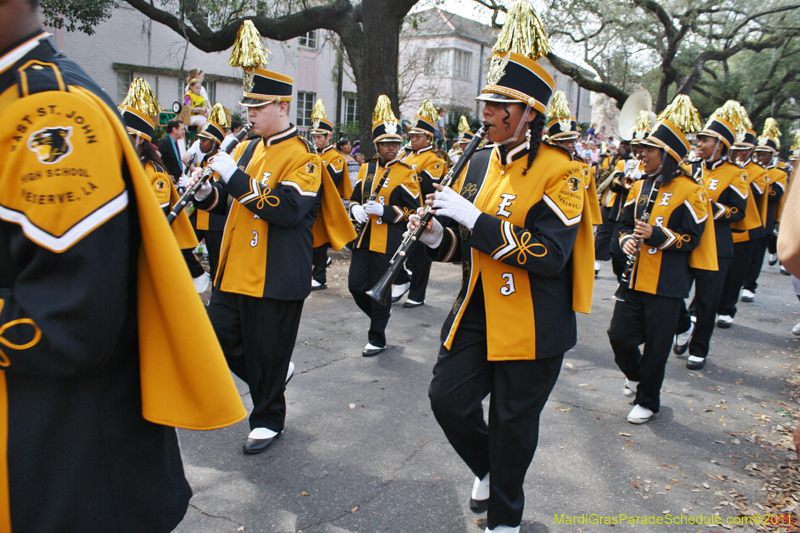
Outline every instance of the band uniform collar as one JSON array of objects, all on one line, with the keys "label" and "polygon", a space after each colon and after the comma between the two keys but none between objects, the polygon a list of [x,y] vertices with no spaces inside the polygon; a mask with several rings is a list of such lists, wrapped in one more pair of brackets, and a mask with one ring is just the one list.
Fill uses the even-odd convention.
[{"label": "band uniform collar", "polygon": [[289,139],[297,136],[297,128],[293,125],[291,123],[288,129],[273,135],[269,137],[264,137],[263,139],[265,147],[272,146]]},{"label": "band uniform collar", "polygon": [[708,170],[713,170],[720,167],[721,166],[726,162],[727,158],[723,156],[711,163],[710,168],[706,163]]},{"label": "band uniform collar", "polygon": [[5,51],[0,54],[0,73],[2,73],[21,59],[32,50],[39,46],[42,41],[52,36],[51,34],[42,30],[38,30],[34,33],[27,36],[13,45]]},{"label": "band uniform collar", "polygon": [[429,145],[424,148],[415,152],[416,154],[420,154],[430,150],[433,150],[433,145]]},{"label": "band uniform collar", "polygon": [[497,150],[499,160],[505,167],[527,155],[529,151],[527,142],[522,142],[521,144],[509,150],[501,146],[495,145],[495,150]]},{"label": "band uniform collar", "polygon": [[334,145],[332,144],[330,145],[329,145],[325,148],[322,150],[320,154],[323,154],[332,149],[334,149]]}]

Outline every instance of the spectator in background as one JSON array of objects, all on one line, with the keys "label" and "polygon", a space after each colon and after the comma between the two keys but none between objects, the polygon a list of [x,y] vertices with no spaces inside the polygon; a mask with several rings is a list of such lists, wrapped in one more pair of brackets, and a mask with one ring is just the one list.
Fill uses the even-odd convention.
[{"label": "spectator in background", "polygon": [[[337,148],[343,156],[346,162],[350,180],[353,187],[355,186],[356,179],[360,168],[360,164],[356,160],[351,154],[352,147],[349,139],[343,138],[337,142]],[[349,203],[349,201],[345,204]]]},{"label": "spectator in background", "polygon": [[191,110],[191,124],[200,128],[204,125],[209,114],[208,100],[202,96],[201,92],[202,86],[200,81],[195,78],[190,81],[189,86],[189,91],[184,96],[183,104],[189,106]]},{"label": "spectator in background", "polygon": [[225,139],[227,139],[236,135],[237,135],[243,126],[242,122],[233,120],[231,122],[230,128],[226,129],[226,135]]},{"label": "spectator in background", "polygon": [[435,126],[436,130],[434,133],[434,140],[436,144],[438,149],[447,149],[446,141],[447,142],[445,127],[445,110],[443,107],[439,107],[437,110],[439,118],[436,122]]},{"label": "spectator in background", "polygon": [[356,154],[360,153],[360,142],[361,141],[357,140],[353,142],[353,147],[351,151],[351,155],[356,158]]},{"label": "spectator in background", "polygon": [[[206,88],[202,84],[204,80],[204,71],[198,68],[194,68],[190,70],[189,74],[186,79],[187,84],[184,89],[183,94],[190,92],[190,83],[193,79],[197,79],[201,84],[201,89],[200,93],[208,104],[209,100]],[[208,106],[210,109],[210,104]]]},{"label": "spectator in background", "polygon": [[166,134],[158,141],[157,146],[164,164],[168,173],[175,184],[183,173],[182,155],[185,151],[185,145],[183,149],[179,145],[184,144],[185,130],[184,124],[178,119],[173,119],[168,122],[166,128]]},{"label": "spectator in background", "polygon": [[358,162],[359,166],[364,164],[365,159],[363,154],[359,152],[360,153],[356,154],[356,161]]},{"label": "spectator in background", "polygon": [[595,134],[595,125],[591,124],[590,128],[587,130],[587,134],[586,139],[588,141],[593,139]]}]

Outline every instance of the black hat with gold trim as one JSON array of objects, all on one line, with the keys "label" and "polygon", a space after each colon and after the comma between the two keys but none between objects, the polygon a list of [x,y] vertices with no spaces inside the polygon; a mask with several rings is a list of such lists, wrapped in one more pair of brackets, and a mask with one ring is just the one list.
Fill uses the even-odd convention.
[{"label": "black hat with gold trim", "polygon": [[790,154],[788,159],[794,161],[800,160],[800,132],[796,132],[793,144],[790,149]]},{"label": "black hat with gold trim", "polygon": [[550,52],[545,31],[529,0],[518,0],[508,12],[507,18],[493,48],[493,54],[487,76],[487,84],[482,90],[478,100],[503,103],[518,102],[526,104],[540,113],[545,113],[555,84],[551,75],[535,61]]},{"label": "black hat with gold trim", "polygon": [[773,118],[771,117],[766,119],[763,131],[762,136],[757,139],[757,144],[753,151],[766,151],[775,154],[780,150],[780,138],[781,134],[778,122]]},{"label": "black hat with gold trim", "polygon": [[400,133],[402,129],[401,125],[397,120],[392,110],[390,99],[385,95],[381,95],[378,99],[372,118],[373,123],[372,128],[373,143],[390,142],[403,142]]},{"label": "black hat with gold trim", "polygon": [[576,119],[571,114],[566,96],[563,91],[558,90],[554,94],[552,100],[547,110],[547,116],[550,120],[547,125],[547,134],[550,139],[554,141],[560,141],[573,140],[578,138],[580,133]]},{"label": "black hat with gold trim", "polygon": [[633,128],[632,137],[630,141],[631,145],[639,144],[650,135],[652,127],[651,126],[651,112],[645,109],[640,111],[634,124]]},{"label": "black hat with gold trim", "polygon": [[157,115],[162,109],[147,81],[142,78],[135,78],[131,84],[125,98],[118,108],[129,134],[151,141],[154,131],[154,121],[152,117]]},{"label": "black hat with gold trim", "polygon": [[735,137],[734,142],[730,147],[731,149],[742,150],[748,150],[754,148],[756,141],[756,134],[747,112],[743,106],[738,102],[734,100],[729,100],[719,109],[715,112],[713,116],[720,116],[724,118],[734,126],[735,132]]},{"label": "black hat with gold trim", "polygon": [[438,118],[438,114],[436,109],[430,101],[426,99],[420,107],[417,113],[411,121],[411,127],[408,133],[411,134],[425,134],[431,137],[433,137],[436,130],[435,124]]},{"label": "black hat with gold trim", "polygon": [[462,114],[459,121],[457,142],[467,144],[473,139],[474,135],[470,130],[470,127],[467,118]]},{"label": "black hat with gold trim", "polygon": [[736,132],[738,128],[741,128],[743,120],[741,113],[741,107],[736,101],[730,100],[714,112],[704,127],[698,134],[698,136],[706,136],[715,138],[726,146],[726,148],[731,148],[736,140]]},{"label": "black hat with gold trim", "polygon": [[231,66],[243,68],[243,96],[239,104],[248,107],[257,107],[278,102],[290,102],[292,98],[293,78],[262,68],[267,64],[269,51],[262,46],[261,37],[251,20],[245,20],[238,31],[231,56],[228,62]]},{"label": "black hat with gold trim", "polygon": [[312,122],[312,128],[309,130],[312,135],[317,134],[321,135],[332,134],[334,130],[333,124],[327,120],[324,105],[322,100],[318,99],[314,106],[311,116]]},{"label": "black hat with gold trim", "polygon": [[658,122],[652,132],[637,144],[657,147],[665,151],[674,159],[680,163],[689,151],[690,145],[685,135],[699,132],[702,126],[700,115],[687,95],[678,95],[673,101],[658,117]]},{"label": "black hat with gold trim", "polygon": [[209,115],[209,117],[198,136],[208,138],[214,140],[218,146],[223,142],[225,135],[224,129],[229,126],[226,113],[222,104],[218,103],[213,106],[213,107]]}]

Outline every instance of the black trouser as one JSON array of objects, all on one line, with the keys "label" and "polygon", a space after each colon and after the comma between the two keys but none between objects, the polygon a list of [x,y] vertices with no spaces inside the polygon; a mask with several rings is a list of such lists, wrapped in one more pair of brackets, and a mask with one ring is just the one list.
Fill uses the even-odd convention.
[{"label": "black trouser", "polygon": [[694,279],[695,293],[688,312],[684,302],[681,306],[681,313],[676,333],[685,333],[690,327],[691,322],[690,315],[696,316],[696,323],[689,347],[689,354],[695,356],[704,358],[708,356],[710,342],[715,326],[715,320],[722,289],[731,258],[727,257],[718,257],[719,271],[713,271],[690,269],[690,273]]},{"label": "black trouser", "polygon": [[610,247],[610,252],[613,270],[619,282],[621,283],[621,277],[625,270],[627,264],[628,258],[627,254],[622,250],[619,242],[620,228],[621,224],[619,222],[615,222]]},{"label": "black trouser", "polygon": [[377,348],[386,346],[385,331],[391,311],[391,298],[387,297],[387,305],[382,305],[368,296],[365,292],[373,287],[389,267],[390,255],[385,253],[372,252],[365,248],[357,248],[352,251],[348,283],[349,290],[359,308],[371,318],[370,326],[368,334],[368,342]]},{"label": "black trouser", "polygon": [[611,259],[610,246],[613,235],[615,221],[609,219],[610,208],[606,207],[601,207],[602,225],[596,226],[595,239],[595,259],[601,261],[607,261]]},{"label": "black trouser", "polygon": [[[629,380],[639,382],[636,396],[635,403],[658,413],[660,405],[660,390],[664,377],[666,363],[671,349],[673,337],[676,330],[683,299],[660,296],[633,290],[625,290],[624,295],[625,301],[617,301],[608,334],[611,345],[615,355],[615,362]],[[640,351],[639,346],[644,342],[644,352]]]},{"label": "black trouser", "polygon": [[211,279],[214,280],[215,278],[218,266],[221,247],[224,231],[220,230],[195,230],[198,240],[204,240],[206,249],[208,253],[210,272]]},{"label": "black trouser", "polygon": [[777,236],[774,231],[768,233],[767,240],[767,249],[770,254],[777,254]]},{"label": "black trouser", "polygon": [[726,315],[734,317],[737,311],[736,306],[742,286],[750,264],[755,247],[755,240],[734,243],[734,254],[728,269],[723,287],[719,305],[717,311],[719,315]]},{"label": "black trouser", "polygon": [[407,266],[412,272],[410,290],[408,296],[408,300],[412,300],[416,302],[424,302],[432,264],[432,259],[426,252],[424,244],[417,244],[412,250],[411,254],[407,259]]},{"label": "black trouser", "polygon": [[283,431],[286,409],[284,394],[286,377],[298,331],[304,300],[279,300],[268,298],[260,298],[224,292],[215,287],[208,308],[208,314],[229,366],[237,376],[248,384],[254,406],[249,418],[250,428],[265,427],[276,432]]},{"label": "black trouser", "polygon": [[326,284],[326,271],[328,260],[328,250],[331,244],[327,243],[313,249],[312,278],[320,284]]},{"label": "black trouser", "polygon": [[183,249],[181,250],[188,268],[193,279],[200,276],[205,273],[205,271],[200,263],[194,255],[193,249]]},{"label": "black trouser", "polygon": [[[487,528],[494,528],[501,524],[516,528],[521,522],[524,504],[523,482],[537,447],[540,414],[557,380],[564,355],[537,360],[487,362],[486,322],[470,321],[469,308],[462,319],[450,350],[442,347],[433,370],[434,376],[429,388],[431,406],[437,420],[454,449],[476,476],[482,478],[490,472],[490,491]],[[490,393],[489,426],[485,423],[481,401]]]},{"label": "black trouser", "polygon": [[754,248],[751,261],[744,280],[743,288],[755,293],[758,286],[757,281],[762,268],[767,248],[768,240],[768,236],[766,235],[754,239]]}]

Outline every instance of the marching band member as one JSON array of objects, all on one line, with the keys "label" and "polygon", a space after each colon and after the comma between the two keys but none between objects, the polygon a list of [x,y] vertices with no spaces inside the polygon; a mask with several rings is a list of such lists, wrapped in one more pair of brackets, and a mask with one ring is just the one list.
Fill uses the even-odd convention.
[{"label": "marching band member", "polygon": [[[348,201],[352,193],[352,186],[344,157],[332,144],[333,125],[326,117],[323,103],[321,99],[316,102],[312,112],[312,127],[310,131],[316,149],[322,160],[323,168],[323,173],[327,173],[338,191],[338,197],[342,200]],[[326,268],[331,262],[327,253],[330,246],[330,239],[325,230],[326,226],[322,218],[318,217],[311,230],[314,236],[313,261],[311,287],[312,291],[327,288]],[[348,221],[344,226],[348,231],[353,228]]]},{"label": "marching band member", "polygon": [[780,132],[777,121],[772,118],[766,118],[763,133],[758,139],[754,149],[753,156],[757,163],[766,169],[768,173],[767,186],[767,209],[764,228],[765,236],[756,240],[756,245],[749,268],[744,281],[741,298],[742,302],[753,302],[758,285],[757,282],[763,263],[769,241],[774,238],[776,211],[786,190],[787,173],[779,167],[778,153],[780,146]]},{"label": "marching band member", "polygon": [[392,111],[388,97],[380,95],[374,112],[372,134],[378,156],[361,166],[349,207],[352,218],[359,224],[365,224],[364,229],[353,244],[348,285],[356,304],[370,319],[367,344],[361,353],[365,358],[377,355],[386,349],[385,329],[391,313],[391,300],[385,305],[379,304],[365,293],[377,282],[388,267],[393,251],[399,246],[408,218],[420,206],[419,180],[415,171],[409,166],[397,160],[401,142],[401,128]]},{"label": "marching band member", "polygon": [[[484,101],[483,120],[487,128],[487,142],[496,144],[474,154],[459,193],[437,185],[437,193],[426,200],[436,209],[436,214],[450,219],[445,229],[435,218],[421,239],[437,260],[462,263],[462,286],[442,329],[442,342],[429,391],[432,410],[449,441],[476,477],[469,505],[476,514],[488,510],[487,532],[518,532],[523,511],[523,482],[537,446],[540,414],[559,375],[563,354],[577,343],[575,310],[589,313],[591,304],[593,250],[591,227],[581,164],[558,148],[541,142],[546,108],[554,87],[553,78],[535,60],[549,51],[541,24],[528,1],[521,0],[511,8],[494,50],[487,83],[478,99]],[[485,421],[481,401],[491,392],[489,426]],[[520,36],[513,33],[526,20],[533,22]],[[525,53],[510,52],[511,45]],[[533,43],[524,35],[534,35]]]},{"label": "marching band member", "polygon": [[751,158],[756,139],[756,135],[745,110],[738,102],[731,101],[726,104],[742,117],[742,126],[737,131],[736,141],[731,148],[731,157],[745,170],[750,190],[744,219],[732,224],[734,248],[734,254],[728,268],[718,308],[717,327],[728,328],[732,325],[737,309],[736,305],[755,250],[758,238],[766,238],[765,224],[767,208],[769,177],[767,170]]},{"label": "marching band member", "polygon": [[715,113],[698,135],[696,152],[701,161],[691,167],[696,181],[702,183],[711,202],[716,244],[718,271],[690,268],[690,274],[695,284],[695,294],[688,311],[682,306],[673,352],[679,355],[685,353],[688,347],[690,353],[686,365],[688,369],[698,370],[704,367],[709,350],[710,341],[715,325],[715,317],[728,267],[734,252],[731,228],[731,224],[744,218],[749,193],[746,172],[728,158],[728,151],[735,141],[736,125]]},{"label": "marching band member", "polygon": [[459,120],[458,135],[451,150],[447,153],[452,165],[456,163],[463,153],[464,148],[467,146],[474,136],[474,134],[470,131],[470,127],[466,117],[462,114]]},{"label": "marching band member", "polygon": [[120,117],[105,92],[57,48],[54,36],[42,30],[37,0],[8,0],[0,3],[0,98],[3,118],[0,136],[0,421],[0,532],[42,533],[58,531],[169,532],[183,519],[191,497],[175,428],[214,429],[238,422],[246,414],[201,303],[182,264],[181,255]]},{"label": "marching band member", "polygon": [[[439,183],[448,167],[434,148],[433,139],[436,130],[437,112],[429,100],[425,100],[419,109],[417,115],[413,118],[409,132],[409,144],[400,155],[399,159],[414,170],[420,179],[420,189],[423,195],[434,193],[433,183]],[[424,304],[432,261],[421,247],[415,247],[406,259],[406,268],[413,273],[409,276],[404,268],[396,278],[392,291],[392,303],[399,301],[403,294],[409,293],[403,308],[414,308]]]},{"label": "marching band member", "polygon": [[624,391],[627,396],[634,396],[634,406],[626,417],[631,424],[647,423],[660,408],[660,391],[669,354],[684,298],[688,296],[690,285],[689,266],[711,270],[717,269],[714,245],[713,224],[709,224],[708,199],[703,187],[686,174],[680,164],[690,149],[684,133],[694,133],[700,129],[700,117],[686,95],[680,95],[659,117],[659,122],[652,133],[642,140],[645,178],[633,184],[624,206],[619,239],[623,250],[630,258],[635,257],[628,284],[622,283],[608,333],[617,364],[626,377]]},{"label": "marching band member", "polygon": [[289,122],[293,79],[261,67],[266,61],[255,26],[248,20],[240,27],[230,63],[244,68],[244,90],[241,105],[246,107],[254,138],[238,145],[232,156],[222,150],[210,161],[209,168],[219,175],[219,181],[202,185],[195,198],[198,208],[217,214],[227,214],[218,268],[208,313],[231,370],[248,384],[254,406],[249,418],[251,431],[243,447],[245,453],[256,454],[267,450],[280,436],[284,428],[286,409],[284,392],[304,301],[310,292],[312,256],[312,230],[320,200],[321,187],[339,202],[332,182],[324,180],[321,160],[310,143],[298,136],[296,127]]}]

